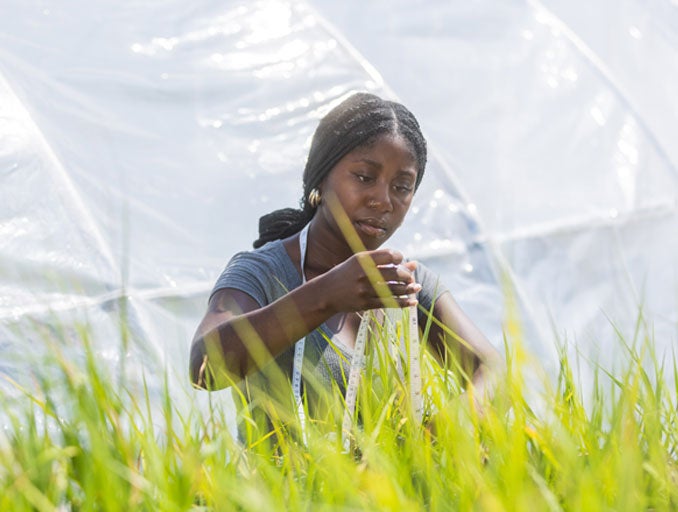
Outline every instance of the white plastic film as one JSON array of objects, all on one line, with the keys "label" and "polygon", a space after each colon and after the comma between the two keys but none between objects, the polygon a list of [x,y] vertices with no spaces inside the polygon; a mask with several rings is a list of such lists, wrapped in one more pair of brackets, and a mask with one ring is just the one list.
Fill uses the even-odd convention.
[{"label": "white plastic film", "polygon": [[[408,218],[391,245],[434,268],[459,302],[496,346],[501,348],[505,298],[500,275],[505,270],[520,303],[528,346],[548,365],[553,361],[555,336],[568,338],[582,349],[608,358],[616,337],[612,326],[631,327],[642,303],[661,351],[675,345],[678,322],[678,220],[676,206],[678,107],[678,6],[668,1],[537,2],[393,2],[175,1],[5,1],[0,9],[0,347],[5,375],[28,382],[31,356],[49,351],[50,329],[71,341],[63,349],[77,357],[82,348],[78,328],[86,324],[97,352],[139,384],[144,376],[155,388],[163,367],[171,369],[172,383],[193,401],[202,395],[188,390],[188,349],[214,281],[233,252],[251,247],[260,214],[299,203],[302,171],[311,134],[330,104],[357,90],[369,90],[404,102],[417,116],[430,143],[429,166]],[[123,323],[133,343],[124,347]]]}]

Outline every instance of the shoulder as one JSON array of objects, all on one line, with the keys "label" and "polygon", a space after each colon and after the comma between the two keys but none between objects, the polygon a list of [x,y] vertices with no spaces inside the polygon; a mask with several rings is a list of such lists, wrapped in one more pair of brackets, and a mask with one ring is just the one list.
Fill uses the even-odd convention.
[{"label": "shoulder", "polygon": [[287,253],[283,244],[279,239],[268,243],[256,250],[238,252],[232,257],[219,277],[210,295],[223,288],[232,288],[246,292],[251,296],[261,305],[272,302],[282,294],[300,285],[295,281],[299,280],[298,274]]},{"label": "shoulder", "polygon": [[441,280],[438,274],[433,271],[423,263],[418,262],[415,272],[415,281],[422,285],[422,289],[418,295],[418,299],[421,305],[426,309],[432,308],[432,306],[439,297],[448,290],[444,283]]},{"label": "shoulder", "polygon": [[289,258],[283,245],[281,240],[277,240],[268,243],[257,249],[235,253],[228,263],[226,268],[237,266],[276,267],[285,267]]},{"label": "shoulder", "polygon": [[422,262],[417,261],[417,266],[415,270],[415,277],[418,282],[426,281],[427,284],[437,283],[439,284],[440,279],[438,274],[432,270]]}]

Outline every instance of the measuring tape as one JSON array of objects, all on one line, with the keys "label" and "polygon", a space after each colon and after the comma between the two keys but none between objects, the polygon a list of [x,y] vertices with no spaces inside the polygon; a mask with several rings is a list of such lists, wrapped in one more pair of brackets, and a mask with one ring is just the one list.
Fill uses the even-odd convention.
[{"label": "measuring tape", "polygon": [[[416,305],[404,309],[392,308],[385,309],[385,318],[388,334],[390,354],[395,363],[396,370],[401,380],[405,378],[401,360],[403,354],[408,362],[408,377],[413,417],[416,425],[421,424],[423,417],[423,403],[419,335]],[[346,405],[342,425],[342,446],[347,452],[350,447],[350,435],[353,423],[353,417],[356,410],[357,394],[360,380],[361,372],[365,365],[366,340],[369,321],[369,315],[364,315],[361,320],[353,352],[345,401]],[[409,333],[405,333],[403,318],[406,314]],[[398,336],[398,317],[400,317],[400,336]]]},{"label": "measuring tape", "polygon": [[[405,379],[400,357],[405,358],[408,363],[408,378],[414,424],[421,424],[423,417],[423,405],[419,333],[416,305],[406,308],[386,308],[384,314],[388,333],[390,354],[395,362],[396,369],[401,379]],[[354,346],[345,398],[345,408],[342,425],[342,447],[348,451],[350,444],[350,437],[356,405],[361,373],[365,365],[367,339],[370,315],[366,314],[362,316]],[[306,444],[306,420],[301,393],[303,358],[306,337],[296,342],[293,361],[292,387],[298,413],[303,440]],[[299,241],[302,284],[306,282],[304,271],[309,223],[300,232]],[[400,336],[397,335],[400,316]],[[402,320],[406,314],[407,320]],[[407,325],[407,332],[403,326]]]}]

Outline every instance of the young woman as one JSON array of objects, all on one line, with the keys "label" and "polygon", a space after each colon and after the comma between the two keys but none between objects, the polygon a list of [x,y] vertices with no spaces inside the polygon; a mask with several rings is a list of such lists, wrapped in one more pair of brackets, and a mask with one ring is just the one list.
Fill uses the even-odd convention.
[{"label": "young woman", "polygon": [[[337,386],[343,392],[362,311],[381,308],[420,305],[421,323],[431,309],[435,318],[427,345],[440,357],[456,356],[475,387],[476,397],[487,391],[488,378],[499,364],[497,352],[457,305],[451,294],[424,265],[405,260],[401,253],[381,246],[401,226],[424,172],[427,158],[425,141],[416,118],[403,105],[360,92],[340,103],[321,120],[312,141],[303,177],[304,193],[300,209],[281,209],[260,218],[260,238],[253,243],[256,250],[235,254],[219,278],[210,297],[208,310],[197,330],[191,349],[190,372],[194,385],[213,390],[237,383],[249,408],[265,407],[250,391],[256,388],[273,397],[277,389],[275,374],[291,381],[302,376],[300,387],[308,394],[319,386]],[[345,233],[355,233],[365,250],[355,252]],[[304,339],[303,352],[295,357],[295,344]]]}]

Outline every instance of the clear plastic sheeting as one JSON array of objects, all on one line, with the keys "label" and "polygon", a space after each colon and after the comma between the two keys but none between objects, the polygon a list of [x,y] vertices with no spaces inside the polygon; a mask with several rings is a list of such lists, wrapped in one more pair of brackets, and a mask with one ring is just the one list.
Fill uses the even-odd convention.
[{"label": "clear plastic sheeting", "polygon": [[[616,344],[615,326],[630,337],[642,307],[661,354],[673,347],[678,334],[677,207],[678,147],[675,143],[678,120],[678,7],[674,2],[532,0],[523,2],[369,2],[322,2],[321,12],[382,76],[385,84],[418,113],[447,179],[463,191],[462,199],[477,215],[480,231],[471,241],[489,243],[488,254],[508,272],[523,307],[531,347],[549,362],[554,340],[568,341],[581,352],[611,360]],[[435,227],[439,239],[453,239],[443,222]],[[478,318],[478,308],[493,311],[493,303],[473,304],[473,314]],[[457,195],[451,187],[445,187],[444,195]]]},{"label": "clear plastic sheeting", "polygon": [[50,342],[56,332],[68,357],[81,357],[83,325],[99,355],[134,381],[158,390],[165,367],[179,396],[192,400],[201,395],[190,391],[187,373],[188,349],[214,281],[233,252],[251,247],[260,214],[298,203],[304,162],[314,127],[330,105],[361,89],[402,101],[417,115],[430,143],[430,164],[407,221],[391,244],[435,269],[463,307],[497,347],[502,347],[506,275],[518,298],[527,344],[550,367],[557,338],[570,340],[581,351],[612,359],[616,328],[631,329],[641,306],[652,325],[659,352],[674,347],[678,331],[678,217],[676,213],[678,168],[678,65],[678,6],[669,0],[578,2],[560,0],[511,2],[359,2],[74,1],[61,2],[5,0],[0,10],[0,324],[1,371],[18,382],[30,381],[31,359],[57,350]]}]

